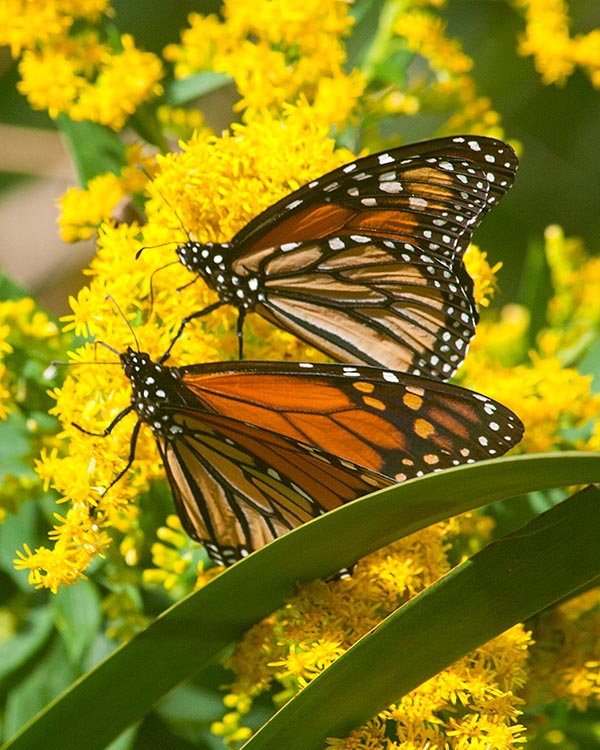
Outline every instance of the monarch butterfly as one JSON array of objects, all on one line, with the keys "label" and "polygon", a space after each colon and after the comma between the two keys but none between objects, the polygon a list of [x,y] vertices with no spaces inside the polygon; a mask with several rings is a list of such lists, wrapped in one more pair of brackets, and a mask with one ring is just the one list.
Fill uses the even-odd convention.
[{"label": "monarch butterfly", "polygon": [[411,145],[364,157],[320,177],[270,206],[239,231],[229,243],[199,243],[190,239],[176,248],[180,262],[220,295],[217,302],[184,318],[173,344],[190,320],[206,314],[227,303],[237,307],[239,352],[242,359],[242,334],[245,315],[252,310],[338,360],[379,366],[447,380],[462,363],[478,320],[472,282],[461,260],[475,227],[512,184],[519,161],[511,147],[500,140],[478,136],[456,136]]},{"label": "monarch butterfly", "polygon": [[229,564],[313,517],[374,490],[427,472],[500,455],[521,440],[522,424],[510,410],[485,396],[448,384],[368,366],[278,362],[239,362],[200,364],[177,368],[164,365],[166,354],[158,362],[130,347],[119,358],[132,387],[131,401],[102,433],[88,433],[106,435],[131,411],[139,417],[132,433],[129,462],[111,483],[110,488],[127,472],[135,457],[136,442],[143,422],[149,425],[156,439],[179,515],[188,534],[204,544],[210,557],[219,564]]}]

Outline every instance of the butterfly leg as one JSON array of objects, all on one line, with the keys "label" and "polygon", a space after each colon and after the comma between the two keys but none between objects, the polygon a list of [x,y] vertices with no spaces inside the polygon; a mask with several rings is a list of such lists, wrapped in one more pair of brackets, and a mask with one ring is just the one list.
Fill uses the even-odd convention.
[{"label": "butterfly leg", "polygon": [[111,488],[118,483],[121,478],[125,475],[132,465],[135,459],[135,454],[138,436],[142,423],[139,419],[132,432],[130,440],[130,450],[127,462],[125,466],[113,479],[109,485],[102,494],[103,498]]},{"label": "butterfly leg", "polygon": [[70,423],[78,430],[83,433],[91,436],[104,437],[108,436],[119,422],[133,410],[133,405],[130,405],[122,410],[111,422],[108,427],[101,432],[94,432],[87,430],[74,422]]},{"label": "butterfly leg", "polygon": [[237,332],[238,342],[239,356],[239,360],[243,360],[243,327],[245,319],[245,315],[246,311],[242,308],[239,312],[237,322]]},{"label": "butterfly leg", "polygon": [[[142,421],[138,420],[133,430],[130,441],[130,450],[127,463],[124,467],[111,482],[101,495],[103,496],[122,478],[132,465],[135,458],[135,453],[138,435],[141,427]],[[118,414],[111,422],[108,427],[101,432],[93,432],[85,429],[76,423],[71,423],[74,427],[83,433],[91,436],[104,437],[108,436],[119,422],[128,414],[133,410],[133,405],[129,405]]]},{"label": "butterfly leg", "polygon": [[203,309],[183,318],[177,332],[171,341],[169,346],[165,352],[158,361],[158,364],[162,364],[167,360],[174,345],[181,336],[185,328],[190,321],[208,314],[219,308],[224,303],[219,300]]}]

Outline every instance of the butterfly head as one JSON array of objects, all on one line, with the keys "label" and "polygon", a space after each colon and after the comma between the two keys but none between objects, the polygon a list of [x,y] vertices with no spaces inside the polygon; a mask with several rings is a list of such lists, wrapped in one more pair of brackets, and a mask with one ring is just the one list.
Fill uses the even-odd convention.
[{"label": "butterfly head", "polygon": [[177,369],[153,361],[147,353],[137,351],[128,346],[127,351],[119,356],[126,376],[130,379],[132,389],[131,404],[140,419],[149,424],[153,431],[157,432],[166,437],[169,430],[172,426],[170,413],[164,411],[166,406],[177,404],[180,381],[180,376]]},{"label": "butterfly head", "polygon": [[176,247],[176,252],[180,262],[191,272],[200,274],[209,285],[214,285],[214,279],[221,273],[228,271],[227,256],[231,243],[215,243],[211,242],[203,243],[190,240]]}]

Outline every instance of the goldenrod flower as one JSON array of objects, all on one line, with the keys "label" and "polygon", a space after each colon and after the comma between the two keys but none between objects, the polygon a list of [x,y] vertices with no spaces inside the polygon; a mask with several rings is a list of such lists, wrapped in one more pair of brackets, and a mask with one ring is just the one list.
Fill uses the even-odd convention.
[{"label": "goldenrod flower", "polygon": [[578,346],[588,345],[595,339],[600,321],[600,260],[590,255],[579,238],[566,238],[560,226],[552,225],[545,230],[545,248],[547,261],[550,268],[555,295],[550,301],[548,311],[548,322],[551,327],[543,332],[539,345],[545,352],[565,357],[570,349],[576,356]]},{"label": "goldenrod flower", "polygon": [[[444,128],[450,132],[471,131],[498,137],[502,137],[498,114],[493,110],[489,99],[479,95],[474,81],[470,74],[474,62],[463,50],[459,41],[448,37],[445,21],[433,12],[432,8],[441,7],[445,2],[424,2],[412,0],[407,3],[389,3],[385,29],[381,28],[368,65],[368,74],[374,79],[370,87],[375,89],[369,100],[370,106],[382,114],[405,113],[411,115],[417,113],[448,113]],[[401,86],[394,80],[387,80],[384,66],[376,61],[385,60],[399,47],[413,54],[421,72],[418,76],[411,76],[409,63],[406,64],[406,75]],[[383,95],[376,94],[377,87],[382,87]]]},{"label": "goldenrod flower", "polygon": [[[207,130],[200,113],[161,105],[157,122],[188,140],[178,151],[149,160],[138,146],[130,146],[120,173],[97,175],[83,190],[71,189],[62,200],[61,233],[69,242],[98,233],[98,252],[86,272],[90,283],[70,299],[71,313],[62,319],[63,330],[88,340],[69,355],[68,378],[51,393],[62,433],[41,442],[36,468],[39,483],[59,493],[61,505],[46,547],[24,546],[17,563],[36,587],[56,590],[85,577],[88,564],[112,547],[137,584],[161,586],[174,598],[220,574],[221,568],[204,569],[196,545],[183,534],[178,517],[169,516],[152,541],[146,540],[136,501],[163,472],[154,439],[143,426],[131,470],[106,492],[128,461],[135,414],[128,415],[105,437],[102,432],[130,401],[130,387],[115,353],[131,345],[158,356],[165,351],[182,318],[214,301],[214,294],[175,262],[174,246],[188,239],[226,241],[262,210],[302,184],[354,158],[352,153],[336,146],[330,131],[345,127],[360,107],[382,114],[445,113],[445,128],[501,135],[499,117],[486,97],[480,95],[471,75],[473,62],[431,9],[444,5],[444,0],[414,0],[385,3],[394,21],[386,27],[367,73],[343,70],[347,62],[343,39],[352,24],[348,3],[341,0],[224,0],[223,17],[192,15],[180,43],[164,50],[180,78],[205,70],[228,72],[237,89],[242,122],[220,137]],[[490,520],[474,514],[415,534],[360,561],[351,580],[306,585],[280,610],[251,629],[228,662],[237,674],[233,692],[225,697],[226,715],[211,728],[231,745],[245,741],[252,731],[242,724],[254,698],[274,688],[276,705],[290,698],[389,613],[450,570],[450,545],[456,559],[490,536]],[[527,361],[528,312],[515,304],[483,322],[461,376],[466,384],[496,397],[520,413],[528,429],[521,449],[600,448],[599,400],[587,379],[563,363],[580,333],[593,331],[600,318],[600,264],[555,228],[547,233],[547,251],[555,287],[547,328]],[[157,57],[138,49],[131,35],[107,35],[97,22],[109,10],[107,0],[7,0],[0,9],[0,38],[20,60],[21,90],[36,108],[121,129],[139,106],[162,92],[163,67]],[[511,750],[525,739],[520,714],[532,637],[519,625],[458,661],[347,737],[328,739],[329,748],[371,750],[384,747]],[[597,595],[563,607],[555,619],[537,625],[536,637],[553,648],[533,654],[531,695],[545,699],[559,694],[581,709],[599,700]],[[565,1],[516,0],[528,13],[528,30],[521,50],[534,55],[546,81],[562,82],[577,65],[586,70],[599,86],[598,32],[570,39]],[[5,362],[29,340],[51,342],[57,328],[28,302],[0,303],[0,418],[23,397]],[[193,321],[172,352],[176,362],[225,360],[237,354],[236,314],[225,306],[207,318]],[[320,356],[287,333],[250,318],[245,345],[250,357],[303,359]],[[111,637],[126,638],[148,622],[121,577],[103,603]],[[485,255],[473,245],[464,259],[475,282],[475,300],[484,308],[493,294],[498,264],[490,268]],[[406,59],[406,82],[376,78],[400,46]],[[132,199],[139,210],[145,198],[145,216],[130,224],[113,222],[116,206]],[[573,647],[581,626],[593,647]],[[153,568],[138,571],[150,548]],[[413,60],[426,75],[413,76]],[[359,100],[369,80],[369,98]],[[151,180],[136,165],[143,164]]]},{"label": "goldenrod flower", "polygon": [[471,244],[467,250],[464,257],[464,261],[466,268],[474,283],[474,297],[477,304],[483,307],[487,307],[497,288],[496,275],[502,266],[502,262],[496,263],[492,268],[488,262],[486,253],[481,251],[478,246]]},{"label": "goldenrod flower", "polygon": [[356,71],[347,76],[343,69],[346,57],[341,38],[348,33],[353,21],[348,12],[348,4],[340,0],[263,0],[250,4],[236,0],[226,0],[223,9],[224,22],[211,15],[190,14],[190,27],[181,34],[181,45],[169,45],[164,51],[165,58],[175,63],[175,74],[181,78],[203,70],[211,70],[230,73],[242,98],[235,109],[243,111],[244,121],[249,122],[260,114],[281,112],[287,103],[296,104],[300,97],[305,97],[318,113],[322,124],[345,125],[364,87],[361,75]]},{"label": "goldenrod flower", "polygon": [[84,189],[73,187],[69,188],[58,202],[61,212],[58,222],[62,239],[66,242],[73,242],[89,238],[95,234],[103,222],[109,222],[116,207],[126,197],[130,198],[137,194],[141,194],[147,181],[146,173],[153,169],[154,160],[144,156],[140,145],[135,144],[127,147],[125,157],[126,162],[119,174],[107,173],[96,176],[89,181]]},{"label": "goldenrod flower", "polygon": [[575,369],[565,368],[557,358],[544,358],[533,353],[531,363],[506,368],[493,363],[484,357],[480,358],[475,351],[467,357],[462,374],[467,386],[492,396],[518,413],[525,426],[525,433],[517,451],[528,453],[571,449],[594,450],[586,438],[569,439],[569,429],[581,428],[598,418],[600,411],[600,396],[591,390],[591,376],[582,375]]},{"label": "goldenrod flower", "polygon": [[88,120],[106,125],[116,130],[121,130],[127,119],[144,101],[160,95],[163,89],[159,82],[163,76],[162,64],[155,55],[136,49],[132,35],[124,34],[121,38],[122,50],[117,53],[106,54],[93,85],[86,85],[67,112],[73,120]]},{"label": "goldenrod flower", "polygon": [[101,40],[98,31],[85,30],[78,36],[60,35],[49,39],[38,49],[25,50],[19,65],[21,77],[18,88],[28,99],[33,109],[47,109],[51,117],[55,118],[64,111],[74,120],[89,120],[120,130],[141,103],[162,93],[161,79],[163,75],[161,62],[155,55],[136,49],[132,35],[121,35],[116,49]]},{"label": "goldenrod flower", "polygon": [[600,630],[600,591],[597,587],[541,613],[533,621],[533,633],[536,643],[531,650],[530,660],[532,673],[527,685],[527,699],[530,704],[560,700],[580,711],[584,711],[590,707],[597,706],[600,699],[600,640],[597,635]]},{"label": "goldenrod flower", "polygon": [[526,25],[525,31],[520,40],[519,51],[522,56],[534,56],[536,70],[540,73],[543,83],[562,86],[578,66],[587,72],[595,88],[600,88],[600,29],[594,29],[588,33],[571,36],[570,27],[569,6],[566,0],[514,0],[516,6],[524,10]]},{"label": "goldenrod flower", "polygon": [[77,20],[82,19],[95,23],[103,13],[107,12],[110,0],[4,0],[0,5],[0,44],[10,45],[13,58],[18,57],[23,49],[33,49],[39,46],[44,46],[55,39],[65,36]]},{"label": "goldenrod flower", "polygon": [[36,351],[41,341],[50,349],[56,348],[57,327],[46,314],[36,309],[34,300],[28,296],[17,300],[0,301],[0,419],[5,419],[17,404],[26,404],[28,395],[21,372],[6,365],[11,355],[20,356],[27,355],[32,359],[29,351]]}]

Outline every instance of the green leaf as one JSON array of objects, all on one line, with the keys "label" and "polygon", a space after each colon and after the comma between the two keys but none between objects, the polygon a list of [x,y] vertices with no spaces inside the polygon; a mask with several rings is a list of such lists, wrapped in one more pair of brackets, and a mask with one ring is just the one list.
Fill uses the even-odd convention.
[{"label": "green leaf", "polygon": [[225,73],[207,71],[188,76],[188,77],[170,82],[166,85],[165,94],[165,98],[171,105],[176,106],[184,104],[224,87],[231,85],[233,81],[232,77]]},{"label": "green leaf", "polygon": [[94,583],[90,581],[81,581],[78,585],[66,587],[59,591],[53,600],[56,624],[63,638],[69,657],[73,663],[79,663],[83,656],[98,634],[102,620],[100,609],[100,598]]},{"label": "green leaf", "polygon": [[95,176],[108,172],[118,173],[125,161],[125,145],[113,131],[106,127],[92,122],[71,120],[66,114],[60,114],[56,121],[62,135],[68,146],[71,157],[74,161],[81,184],[85,185]]},{"label": "green leaf", "polygon": [[20,589],[28,593],[33,589],[28,581],[27,571],[15,571],[14,562],[16,555],[16,550],[22,548],[23,540],[33,540],[43,542],[39,529],[40,509],[34,502],[27,501],[20,504],[18,515],[9,514],[0,526],[0,568],[6,572]]},{"label": "green leaf", "polygon": [[163,152],[168,151],[168,144],[164,134],[162,126],[157,116],[156,107],[156,102],[149,103],[147,102],[137,108],[137,110],[128,118],[128,127],[132,128],[143,140],[158,147]]},{"label": "green leaf", "polygon": [[322,750],[328,736],[342,737],[469,652],[600,576],[600,546],[596,532],[600,526],[600,489],[590,487],[543,514],[518,531],[495,542],[455,569],[392,614],[358,642],[274,716],[246,745],[247,750],[268,750],[283,746],[288,750]]},{"label": "green leaf", "polygon": [[592,388],[595,393],[600,392],[600,336],[597,335],[595,341],[588,351],[580,364],[579,369],[580,373],[584,374],[588,374],[592,376]]},{"label": "green leaf", "polygon": [[0,301],[13,300],[17,300],[27,296],[26,290],[11,280],[8,276],[1,272],[0,273]]},{"label": "green leaf", "polygon": [[521,286],[519,290],[519,302],[530,311],[530,322],[528,333],[530,346],[534,346],[538,334],[547,324],[547,315],[548,305],[552,295],[552,288],[550,272],[547,262],[544,247],[541,241],[531,241],[527,249],[523,271],[521,275]]},{"label": "green leaf", "polygon": [[[5,730],[8,735],[15,731],[64,690],[72,683],[76,676],[70,665],[65,653],[63,643],[56,637],[46,651],[44,656],[22,682],[9,693],[6,704],[5,723]],[[44,743],[39,745],[29,746],[30,750],[34,747],[44,748]],[[63,727],[63,732],[68,732],[68,727]],[[79,721],[84,721],[84,717],[79,717]]]},{"label": "green leaf", "polygon": [[11,675],[39,652],[49,639],[53,631],[53,619],[51,609],[47,607],[39,607],[29,612],[27,623],[23,624],[15,636],[0,645],[0,681],[4,680]]},{"label": "green leaf", "polygon": [[294,590],[297,582],[328,576],[363,555],[430,524],[466,510],[537,489],[596,481],[600,476],[600,454],[566,453],[503,458],[440,472],[378,492],[310,522],[261,549],[161,615],[147,628],[75,684],[8,743],[4,750],[28,750],[33,747],[43,747],[47,750],[99,750],[142,715],[163,695],[204,666],[256,622],[281,605]]}]

